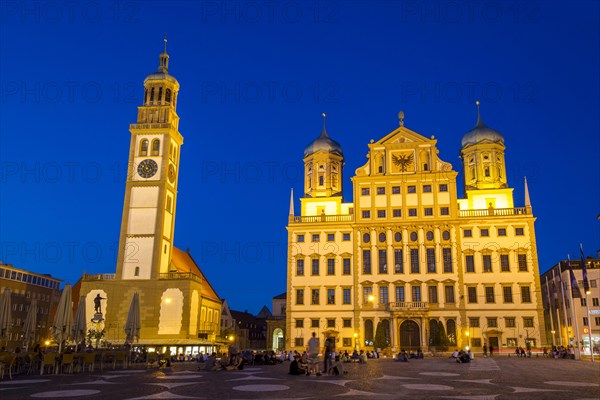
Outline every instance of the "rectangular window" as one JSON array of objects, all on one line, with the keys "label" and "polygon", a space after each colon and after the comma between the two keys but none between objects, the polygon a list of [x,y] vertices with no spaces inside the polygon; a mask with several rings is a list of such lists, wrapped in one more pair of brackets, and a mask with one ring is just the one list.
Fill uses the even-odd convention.
[{"label": "rectangular window", "polygon": [[350,275],[351,273],[351,267],[350,258],[343,258],[343,275]]},{"label": "rectangular window", "polygon": [[393,217],[397,218],[401,217],[401,209],[395,209],[391,210],[393,211]]},{"label": "rectangular window", "polygon": [[363,250],[363,274],[371,274],[371,251],[369,250]]},{"label": "rectangular window", "polygon": [[304,347],[304,340],[301,336],[300,338],[296,337],[294,341],[296,347]]},{"label": "rectangular window", "polygon": [[366,196],[370,195],[370,188],[361,188],[361,194],[362,196]]},{"label": "rectangular window", "polygon": [[370,210],[363,210],[362,213],[362,218],[367,219],[371,218],[370,217]]},{"label": "rectangular window", "polygon": [[515,338],[507,338],[507,347],[517,347],[517,339]]},{"label": "rectangular window", "polygon": [[489,328],[496,328],[497,326],[497,318],[493,317],[494,318],[489,318],[488,316],[487,320],[487,324]]},{"label": "rectangular window", "polygon": [[335,234],[327,234],[327,241],[331,241],[329,242],[335,241]]},{"label": "rectangular window", "polygon": [[303,305],[304,303],[304,290],[302,289],[297,289],[296,292],[296,304],[299,305]]},{"label": "rectangular window", "polygon": [[449,214],[449,207],[441,207],[440,210],[440,215],[444,216],[448,216]]},{"label": "rectangular window", "polygon": [[352,338],[343,338],[342,343],[343,341],[343,346],[346,347],[351,347],[352,345]]},{"label": "rectangular window", "polygon": [[597,286],[597,281],[595,280],[590,280],[589,283],[590,283],[590,287],[592,288],[596,288]]},{"label": "rectangular window", "polygon": [[515,228],[515,235],[518,236],[524,236],[524,229],[522,228]]},{"label": "rectangular window", "polygon": [[368,304],[369,302],[369,297],[372,296],[372,287],[368,286],[367,287],[363,287],[363,298],[364,304]]},{"label": "rectangular window", "polygon": [[419,250],[417,249],[410,249],[411,274],[412,273],[418,273],[420,272],[419,263]]},{"label": "rectangular window", "polygon": [[327,319],[327,327],[330,328],[335,328],[335,319]]},{"label": "rectangular window", "polygon": [[378,250],[378,255],[379,261],[378,259],[379,273],[382,274],[386,274],[388,273],[387,264],[387,252],[385,249],[382,249]]},{"label": "rectangular window", "polygon": [[405,290],[404,286],[396,286],[395,289],[395,298],[396,302],[404,302],[405,300]]},{"label": "rectangular window", "polygon": [[500,257],[501,271],[504,272],[508,272],[510,271],[509,256],[508,254],[501,254]]},{"label": "rectangular window", "polygon": [[[588,322],[588,318],[587,317],[583,317],[583,326],[589,326]],[[19,319],[18,322],[20,322]],[[19,326],[19,323],[18,324]]]},{"label": "rectangular window", "polygon": [[303,276],[304,274],[304,260],[302,259],[298,260],[297,261],[297,272],[296,272],[298,276]]},{"label": "rectangular window", "polygon": [[344,288],[343,291],[343,304],[351,304],[351,289],[349,288]]},{"label": "rectangular window", "polygon": [[427,273],[436,273],[436,269],[435,248],[427,248],[426,251]]},{"label": "rectangular window", "polygon": [[505,324],[506,328],[515,328],[516,326],[515,318],[513,317],[505,317]]},{"label": "rectangular window", "polygon": [[470,229],[464,229],[463,232],[463,237],[472,237],[472,230]]},{"label": "rectangular window", "polygon": [[523,317],[523,324],[525,328],[533,328],[534,326],[534,318],[532,317]]},{"label": "rectangular window", "polygon": [[305,241],[305,237],[302,233],[301,235],[297,235],[297,242],[301,243]]},{"label": "rectangular window", "polygon": [[385,193],[385,187],[377,187],[377,194],[380,195],[384,195]]},{"label": "rectangular window", "polygon": [[377,217],[380,218],[385,218],[386,216],[386,210],[377,210]]},{"label": "rectangular window", "polygon": [[432,191],[432,186],[430,185],[423,185],[423,192],[426,193],[431,193]]},{"label": "rectangular window", "polygon": [[437,286],[433,285],[429,286],[428,287],[428,296],[429,302],[433,304],[437,304],[438,302],[438,295]]},{"label": "rectangular window", "polygon": [[409,213],[409,216],[412,217],[416,217],[417,215],[417,209],[415,208],[410,208],[408,209]]},{"label": "rectangular window", "polygon": [[318,319],[311,319],[311,328],[319,328],[319,326],[320,320]]},{"label": "rectangular window", "polygon": [[327,304],[332,305],[336,304],[335,303],[335,289],[327,289]]},{"label": "rectangular window", "polygon": [[485,289],[486,299],[486,303],[493,303],[495,302],[494,287],[492,286],[486,286]]},{"label": "rectangular window", "polygon": [[531,303],[531,298],[530,287],[528,286],[521,286],[521,291],[522,303]]},{"label": "rectangular window", "polygon": [[595,317],[595,324],[596,326],[600,326],[600,317]]},{"label": "rectangular window", "polygon": [[433,214],[433,208],[427,207],[428,208],[424,208],[424,215],[427,216],[432,216]]},{"label": "rectangular window", "polygon": [[492,272],[492,262],[491,255],[483,255],[483,272]]},{"label": "rectangular window", "polygon": [[401,249],[395,249],[394,252],[394,257],[395,273],[404,273],[403,262],[403,250]]},{"label": "rectangular window", "polygon": [[598,307],[600,305],[599,298],[592,298],[592,304],[594,307]]},{"label": "rectangular window", "polygon": [[389,299],[388,288],[387,286],[380,286],[379,289],[379,303],[382,304],[387,304],[389,303]]},{"label": "rectangular window", "polygon": [[581,298],[580,300],[582,308],[583,307],[587,306],[587,303],[586,298]]},{"label": "rectangular window", "polygon": [[474,260],[474,256],[472,255],[466,255],[465,258],[466,272],[475,272]]},{"label": "rectangular window", "polygon": [[303,328],[304,326],[304,319],[296,319],[296,328]]},{"label": "rectangular window", "polygon": [[451,304],[455,303],[454,288],[454,286],[452,285],[448,285],[446,286],[445,287],[445,301],[447,304]]},{"label": "rectangular window", "polygon": [[448,185],[446,184],[440,184],[439,187],[439,192],[448,192]]},{"label": "rectangular window", "polygon": [[318,234],[312,234],[312,242],[319,242],[320,240],[320,235]]},{"label": "rectangular window", "polygon": [[497,233],[498,231],[498,236],[506,236],[506,229],[504,228],[498,228]]},{"label": "rectangular window", "polygon": [[415,302],[420,302],[421,300],[421,287],[417,285],[411,287],[412,293],[412,301]]},{"label": "rectangular window", "polygon": [[351,328],[352,326],[352,320],[350,319],[343,319],[343,327],[346,328]]},{"label": "rectangular window", "polygon": [[518,254],[518,265],[519,271],[527,271],[527,255],[525,254]]},{"label": "rectangular window", "polygon": [[313,260],[312,258],[312,275],[319,275],[319,260],[318,258],[314,258]]},{"label": "rectangular window", "polygon": [[330,258],[328,259],[327,260],[327,274],[330,275],[335,275],[335,259],[331,258]]},{"label": "rectangular window", "polygon": [[479,327],[479,318],[469,318],[469,327]]},{"label": "rectangular window", "polygon": [[350,241],[350,233],[343,233],[342,238],[343,241]]},{"label": "rectangular window", "polygon": [[475,287],[468,287],[468,302],[471,303],[477,303],[477,288]]},{"label": "rectangular window", "polygon": [[393,186],[392,189],[392,194],[400,194],[400,186]]},{"label": "rectangular window", "polygon": [[416,193],[416,186],[412,185],[409,185],[407,188],[407,192],[410,193]]},{"label": "rectangular window", "polygon": [[504,286],[503,289],[503,293],[504,303],[513,303],[512,287],[510,286]]},{"label": "rectangular window", "polygon": [[318,289],[312,289],[311,300],[311,304],[314,305],[319,305],[320,290]]},{"label": "rectangular window", "polygon": [[445,273],[452,273],[453,271],[452,258],[452,249],[450,248],[443,248],[442,250],[443,262],[443,268]]},{"label": "rectangular window", "polygon": [[483,237],[489,237],[489,229],[485,228],[481,228],[483,229],[480,229],[480,236]]}]

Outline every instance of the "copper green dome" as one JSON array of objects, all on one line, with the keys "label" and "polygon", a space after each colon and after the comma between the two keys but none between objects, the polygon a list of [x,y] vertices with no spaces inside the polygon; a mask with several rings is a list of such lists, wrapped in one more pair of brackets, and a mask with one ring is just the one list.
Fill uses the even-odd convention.
[{"label": "copper green dome", "polygon": [[504,143],[504,138],[502,134],[494,129],[487,126],[483,121],[480,115],[479,108],[479,102],[477,102],[478,110],[478,117],[476,125],[471,130],[464,134],[461,144],[463,148],[467,146],[477,144],[485,141],[495,143]]}]

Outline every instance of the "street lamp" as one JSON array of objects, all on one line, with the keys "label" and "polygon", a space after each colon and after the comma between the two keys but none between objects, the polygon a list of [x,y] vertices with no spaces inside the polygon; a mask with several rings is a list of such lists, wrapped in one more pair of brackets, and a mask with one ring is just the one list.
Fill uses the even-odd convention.
[{"label": "street lamp", "polygon": [[373,303],[375,299],[375,296],[371,294],[371,295],[368,296],[368,301],[371,303]]},{"label": "street lamp", "polygon": [[552,338],[552,345],[554,348],[555,344],[555,335],[556,331],[555,330],[551,330]]},{"label": "street lamp", "polygon": [[355,332],[353,335],[354,336],[355,346],[355,350],[358,351],[358,333]]}]

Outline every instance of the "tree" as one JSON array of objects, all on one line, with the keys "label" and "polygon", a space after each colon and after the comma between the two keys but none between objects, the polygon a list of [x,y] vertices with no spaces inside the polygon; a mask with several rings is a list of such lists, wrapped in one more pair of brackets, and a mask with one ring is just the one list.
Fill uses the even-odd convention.
[{"label": "tree", "polygon": [[434,339],[435,345],[437,350],[444,351],[448,350],[449,342],[448,337],[447,337],[443,322],[439,321],[438,322],[438,326],[436,330],[436,334]]},{"label": "tree", "polygon": [[379,322],[376,329],[376,333],[373,345],[375,349],[386,349],[389,345],[389,322],[386,320]]}]

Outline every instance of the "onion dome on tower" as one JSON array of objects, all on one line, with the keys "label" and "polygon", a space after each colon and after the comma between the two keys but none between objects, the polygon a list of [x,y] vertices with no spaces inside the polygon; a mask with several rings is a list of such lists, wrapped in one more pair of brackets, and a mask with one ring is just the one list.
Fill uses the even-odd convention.
[{"label": "onion dome on tower", "polygon": [[471,130],[464,134],[461,144],[463,148],[467,146],[477,144],[485,141],[493,143],[504,143],[504,138],[502,134],[494,129],[487,126],[483,121],[480,114],[480,102],[476,101],[478,116],[476,124]]}]

